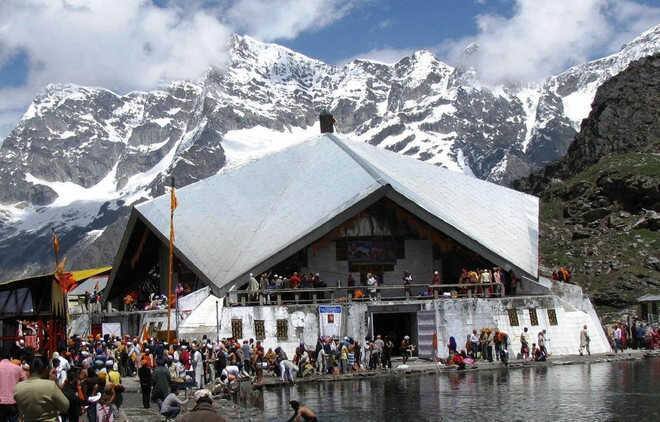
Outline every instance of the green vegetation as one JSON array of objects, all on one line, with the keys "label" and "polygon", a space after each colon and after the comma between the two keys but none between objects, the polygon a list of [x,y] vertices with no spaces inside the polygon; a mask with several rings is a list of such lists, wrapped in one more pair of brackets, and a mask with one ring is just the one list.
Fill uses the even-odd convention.
[{"label": "green vegetation", "polygon": [[[631,305],[638,297],[647,292],[660,290],[660,277],[653,260],[660,257],[660,232],[639,223],[645,219],[645,212],[632,204],[620,204],[621,190],[629,189],[635,199],[636,189],[633,185],[642,178],[651,178],[650,190],[660,185],[660,155],[652,153],[627,153],[618,155],[607,156],[597,163],[563,182],[554,184],[543,194],[540,211],[541,225],[540,249],[542,266],[552,269],[565,265],[573,269],[573,281],[585,288],[602,310],[615,309]],[[605,175],[614,180],[623,188],[604,188],[596,182]],[[604,216],[588,217],[593,209],[604,210]]]}]

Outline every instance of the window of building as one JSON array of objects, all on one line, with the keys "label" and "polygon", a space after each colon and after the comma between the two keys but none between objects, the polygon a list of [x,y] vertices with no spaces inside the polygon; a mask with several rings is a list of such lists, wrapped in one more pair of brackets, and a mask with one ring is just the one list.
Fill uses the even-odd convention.
[{"label": "window of building", "polygon": [[535,308],[531,308],[529,309],[530,321],[532,326],[537,326],[538,324],[538,318],[537,313]]},{"label": "window of building", "polygon": [[547,309],[548,318],[549,322],[550,325],[554,325],[554,326],[558,325],[558,323],[555,309]]},{"label": "window of building", "polygon": [[232,319],[231,322],[232,333],[232,337],[237,340],[243,338],[243,333],[242,331],[243,327],[242,320],[240,319]]},{"label": "window of building", "polygon": [[288,338],[288,320],[284,319],[278,319],[276,322],[276,333],[278,340],[287,340]]},{"label": "window of building", "polygon": [[519,326],[519,323],[517,311],[516,307],[511,309],[507,309],[510,323],[510,326]]},{"label": "window of building", "polygon": [[255,336],[256,340],[264,340],[265,338],[265,321],[263,320],[255,320],[254,322],[254,326]]}]

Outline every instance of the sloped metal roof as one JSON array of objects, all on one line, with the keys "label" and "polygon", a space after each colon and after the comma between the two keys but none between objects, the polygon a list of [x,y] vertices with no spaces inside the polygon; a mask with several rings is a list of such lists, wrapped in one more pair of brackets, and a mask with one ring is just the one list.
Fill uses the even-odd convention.
[{"label": "sloped metal roof", "polygon": [[[330,134],[326,134],[177,190],[178,204],[174,217],[176,254],[192,265],[209,282],[215,294],[220,295],[233,288],[250,273],[263,271],[317,239],[358,212],[386,196],[498,265],[514,268],[536,278],[538,269],[538,198],[362,143],[346,140]],[[164,195],[135,207],[137,214],[165,240],[169,233],[169,196]]]}]

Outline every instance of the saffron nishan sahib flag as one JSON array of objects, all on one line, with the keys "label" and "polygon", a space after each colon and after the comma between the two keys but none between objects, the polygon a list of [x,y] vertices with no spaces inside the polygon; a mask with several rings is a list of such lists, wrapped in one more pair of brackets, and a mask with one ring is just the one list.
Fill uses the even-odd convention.
[{"label": "saffron nishan sahib flag", "polygon": [[171,211],[173,211],[177,208],[178,204],[175,190],[174,186],[172,186],[170,191],[171,193]]},{"label": "saffron nishan sahib flag", "polygon": [[52,233],[52,237],[53,249],[56,256],[60,255],[59,254],[60,245],[59,238],[54,230]]}]

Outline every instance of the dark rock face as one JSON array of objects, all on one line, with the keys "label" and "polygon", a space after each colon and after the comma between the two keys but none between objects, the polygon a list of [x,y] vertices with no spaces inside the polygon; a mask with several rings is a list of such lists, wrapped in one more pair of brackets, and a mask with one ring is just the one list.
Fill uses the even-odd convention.
[{"label": "dark rock face", "polygon": [[536,130],[529,144],[526,156],[531,163],[538,167],[543,167],[558,160],[566,154],[568,148],[577,132],[573,128],[569,119],[565,117],[562,101],[560,97],[552,93],[547,93],[542,96],[537,109],[537,117],[544,121],[544,125]]},{"label": "dark rock face", "polygon": [[647,292],[657,292],[660,287],[660,223],[660,95],[660,53],[631,63],[626,70],[607,81],[597,91],[589,117],[582,122],[581,128],[565,157],[538,173],[514,182],[514,187],[542,195],[541,253],[543,262],[548,268],[567,264],[574,268],[574,279],[592,294],[597,305],[616,308],[632,305],[636,298]]},{"label": "dark rock face", "polygon": [[[22,119],[0,146],[0,252],[0,266],[8,277],[50,264],[49,235],[52,226],[62,233],[64,252],[76,257],[75,264],[110,263],[119,234],[114,223],[125,216],[129,206],[165,192],[164,187],[174,175],[178,187],[201,180],[241,161],[242,150],[257,148],[242,140],[289,131],[304,137],[315,133],[319,110],[327,109],[335,116],[337,132],[436,165],[462,171],[493,182],[507,184],[562,156],[583,116],[573,110],[575,105],[590,101],[596,85],[622,70],[631,60],[660,50],[660,26],[650,29],[614,55],[570,69],[538,85],[488,87],[479,83],[472,69],[454,68],[436,59],[429,51],[419,51],[391,66],[359,59],[342,66],[329,65],[275,45],[261,43],[248,37],[234,36],[231,45],[231,61],[225,70],[212,69],[197,82],[174,82],[159,90],[118,95],[105,89],[53,84],[37,97]],[[647,183],[639,181],[637,189],[648,190]],[[649,116],[635,116],[631,118],[646,120]],[[235,137],[251,130],[250,136]]]},{"label": "dark rock face", "polygon": [[568,149],[566,157],[527,179],[523,179],[514,186],[532,192],[542,192],[552,179],[565,179],[597,162],[607,155],[632,151],[657,153],[660,149],[660,98],[657,94],[660,90],[660,56],[657,54],[633,63],[627,70],[609,80],[597,92],[589,117],[582,122],[580,132]]}]

